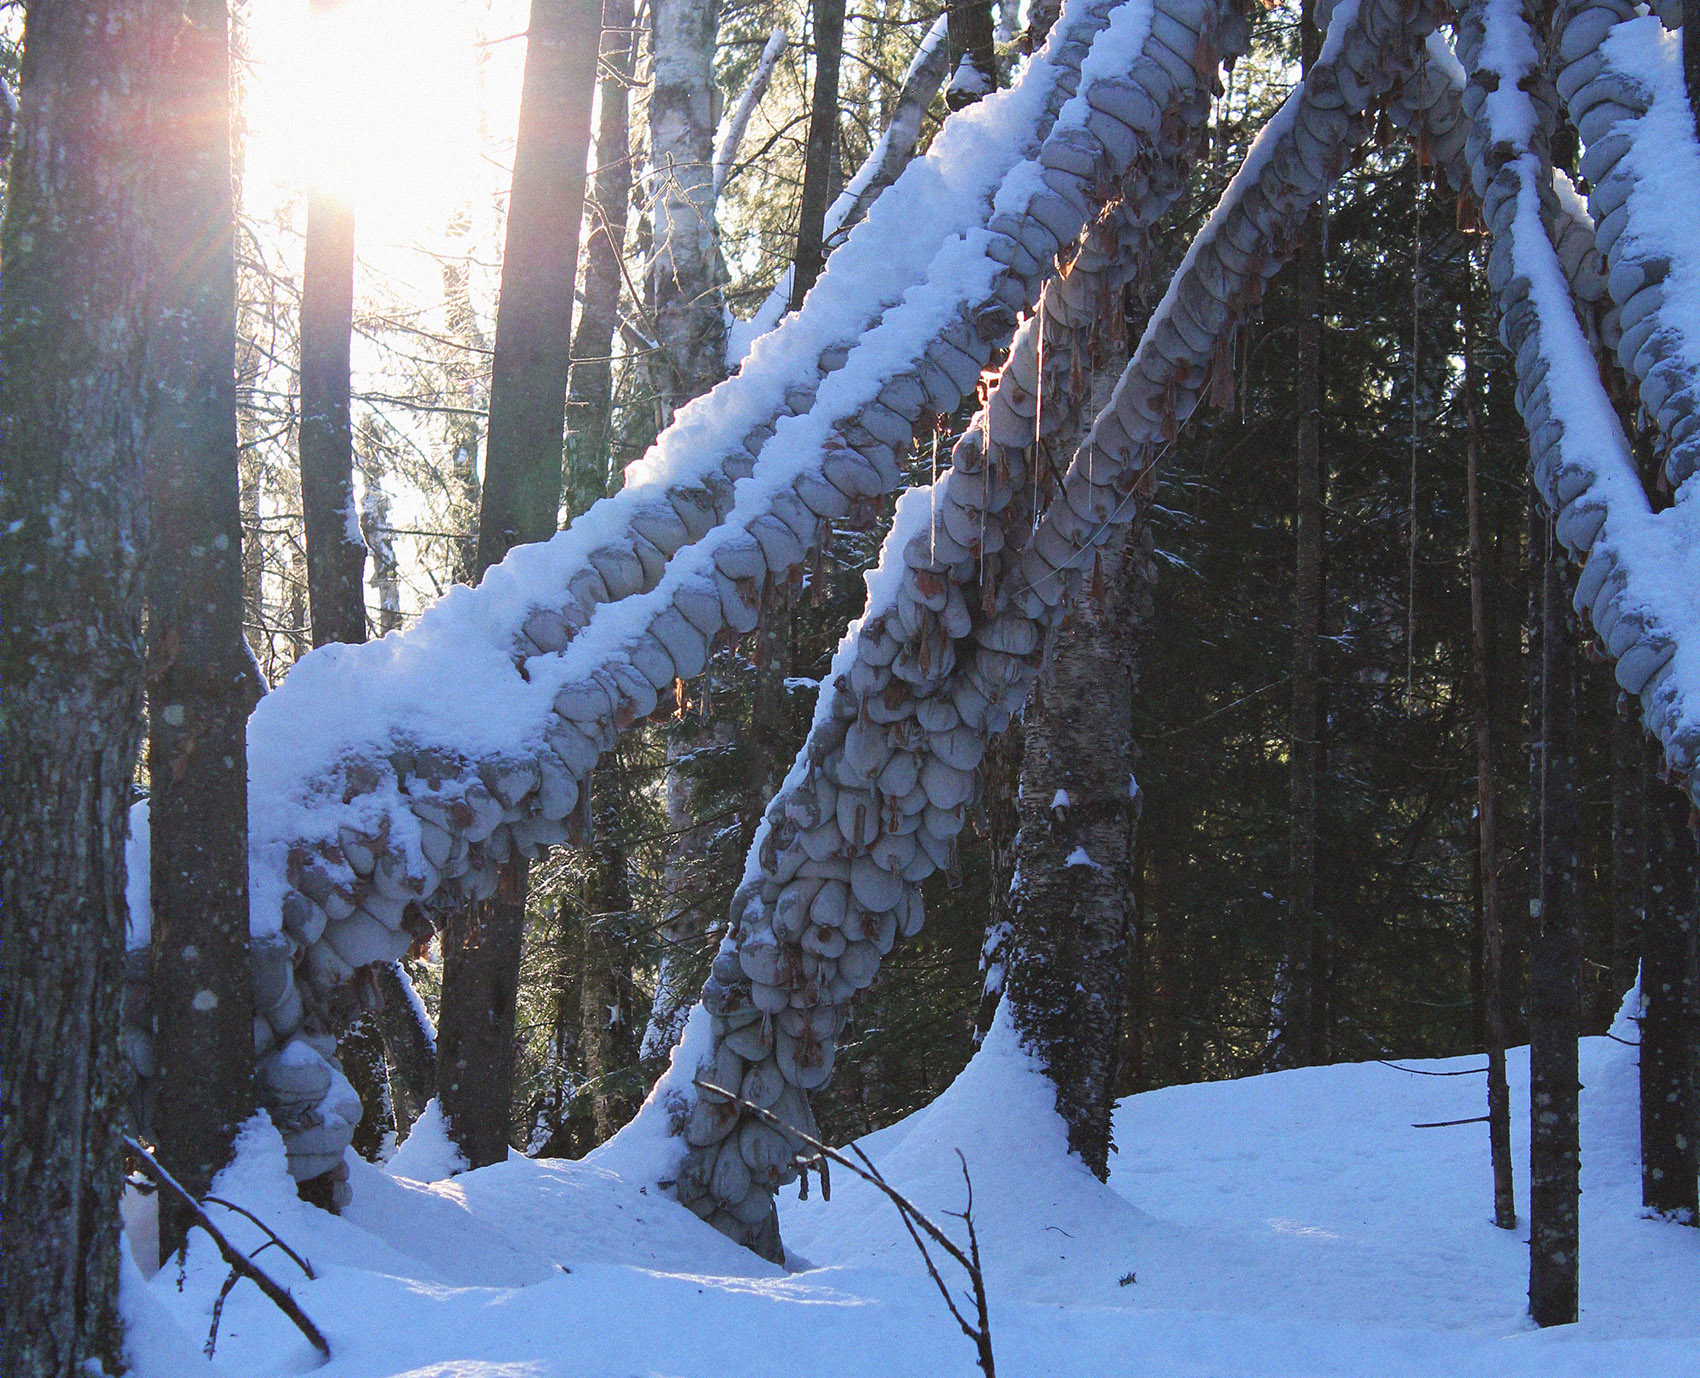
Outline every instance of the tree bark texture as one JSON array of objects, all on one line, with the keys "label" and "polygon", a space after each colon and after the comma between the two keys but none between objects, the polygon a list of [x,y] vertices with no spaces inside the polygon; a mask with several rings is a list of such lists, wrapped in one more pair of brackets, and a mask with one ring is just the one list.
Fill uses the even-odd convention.
[{"label": "tree bark texture", "polygon": [[590,229],[586,243],[584,295],[572,344],[568,414],[568,449],[567,502],[575,516],[607,492],[615,466],[612,459],[612,347],[620,321],[620,296],[625,274],[622,262],[632,185],[629,95],[635,79],[635,41],[633,0],[604,0],[594,189],[589,212]]},{"label": "tree bark texture", "polygon": [[489,899],[451,912],[443,939],[444,961],[437,1063],[439,1100],[450,1134],[470,1166],[476,1168],[507,1160],[514,1059],[514,1031],[519,964],[524,930],[527,864],[517,856],[500,866],[497,890]]},{"label": "tree bark texture", "polygon": [[838,94],[845,16],[845,0],[811,0],[815,63],[792,286],[791,309],[796,311],[820,274],[824,260],[824,221],[831,198],[830,190],[838,149]]},{"label": "tree bark texture", "polygon": [[604,804],[599,808],[594,840],[590,849],[591,873],[587,886],[581,948],[579,1041],[595,1143],[606,1141],[626,1122],[642,1095],[642,1085],[636,1073],[638,1052],[629,927],[632,905],[625,852],[620,840],[617,812]]},{"label": "tree bark texture", "polygon": [[[1320,224],[1310,224],[1295,267],[1309,311],[1299,320],[1296,347],[1297,398],[1294,621],[1289,782],[1289,877],[1273,1023],[1272,1063],[1279,1068],[1312,1065],[1319,1056],[1317,981],[1317,839],[1322,720],[1320,662],[1323,597],[1323,476],[1321,446],[1322,297],[1324,274]],[[1314,60],[1315,39],[1308,8],[1305,28],[1306,62]]]},{"label": "tree bark texture", "polygon": [[601,32],[601,0],[532,0],[493,354],[489,421],[477,554],[479,577],[516,545],[548,539],[558,528],[573,303],[584,202],[592,102]]},{"label": "tree bark texture", "polygon": [[[299,331],[301,410],[299,425],[300,466],[312,639],[315,648],[332,642],[362,643],[367,635],[364,595],[366,546],[360,532],[353,494],[353,452],[350,397],[350,357],[353,307],[354,210],[327,188],[315,187],[309,191]],[[333,11],[338,0],[312,0],[315,15]]]},{"label": "tree bark texture", "polygon": [[1464,382],[1466,409],[1466,466],[1474,727],[1477,773],[1477,825],[1481,904],[1481,1030],[1488,1063],[1487,1092],[1495,1225],[1507,1230],[1517,1227],[1510,1133],[1510,1105],[1505,1056],[1502,914],[1493,739],[1493,706],[1488,619],[1487,576],[1480,517],[1478,417],[1473,342],[1469,331],[1470,307],[1465,305]]},{"label": "tree bark texture", "polygon": [[371,1162],[380,1162],[396,1131],[396,1121],[385,1056],[384,1043],[376,1012],[365,1009],[349,1023],[337,1040],[337,1061],[361,1101],[362,1117],[354,1132],[352,1147],[363,1158]]},{"label": "tree bark texture", "polygon": [[0,593],[6,613],[0,625],[0,773],[8,805],[0,814],[0,1104],[3,1110],[0,1235],[0,1368],[11,1378],[72,1378],[94,1363],[119,1371],[122,1337],[117,1309],[122,1090],[118,1013],[125,937],[125,847],[133,770],[141,737],[143,562],[149,539],[144,479],[146,222],[134,212],[144,193],[145,105],[112,93],[147,94],[159,7],[134,0],[87,6],[34,6],[26,16],[22,80],[27,102],[11,164],[0,253]]},{"label": "tree bark texture", "polygon": [[947,10],[948,20],[949,74],[945,101],[952,111],[973,103],[997,88],[997,70],[991,0],[953,0]]},{"label": "tree bark texture", "polygon": [[1062,627],[1027,716],[1018,810],[1022,826],[1015,842],[1014,937],[1005,981],[1015,1024],[1056,1085],[1058,1111],[1068,1125],[1070,1146],[1100,1178],[1107,1177],[1113,1104],[1122,1043],[1123,1006],[1133,948],[1130,898],[1134,814],[1131,709],[1141,631],[1151,615],[1154,564],[1149,527],[1137,518],[1119,549],[1106,550],[1107,573],[1100,595],[1082,594]]},{"label": "tree bark texture", "polygon": [[1650,1209],[1690,1223],[1700,1223],[1697,1177],[1695,1056],[1700,1007],[1696,1002],[1697,884],[1700,878],[1689,800],[1684,792],[1655,782],[1648,804],[1653,823],[1653,864],[1642,946],[1640,1048],[1640,1090],[1643,1204]]},{"label": "tree bark texture", "polygon": [[[246,740],[252,665],[242,634],[241,518],[235,398],[236,281],[230,147],[228,10],[223,0],[189,0],[172,8],[156,74],[161,97],[149,212],[159,273],[150,297],[148,357],[151,412],[147,458],[153,542],[149,568],[149,749],[154,1048],[157,1067],[152,1129],[159,1160],[193,1196],[203,1196],[231,1156],[238,1127],[254,1112],[254,998],[249,955]],[[161,1199],[159,1242],[162,1262],[180,1246],[192,1219],[187,1207]]]},{"label": "tree bark texture", "polygon": [[667,376],[663,385],[668,415],[725,377],[725,329],[721,298],[715,225],[713,141],[720,98],[712,74],[719,16],[717,0],[656,0],[653,7],[652,48],[653,85],[649,104],[652,246],[650,276],[658,344]]},{"label": "tree bark texture", "polygon": [[371,968],[379,1001],[377,1015],[384,1042],[392,1104],[398,1135],[404,1136],[436,1091],[437,1078],[436,1036],[407,975],[398,963],[378,964]]},{"label": "tree bark texture", "polygon": [[1637,980],[1646,897],[1646,838],[1648,797],[1654,778],[1649,769],[1649,751],[1637,704],[1621,698],[1612,728],[1611,823],[1612,846],[1611,903],[1612,945],[1608,1020]]},{"label": "tree bark texture", "polygon": [[1542,540],[1536,548],[1544,564],[1539,695],[1541,740],[1537,745],[1539,897],[1530,954],[1531,1189],[1530,1315],[1541,1326],[1574,1323],[1578,1315],[1580,924],[1578,843],[1579,806],[1575,740],[1577,632],[1570,600],[1565,558],[1548,521],[1542,521]]}]

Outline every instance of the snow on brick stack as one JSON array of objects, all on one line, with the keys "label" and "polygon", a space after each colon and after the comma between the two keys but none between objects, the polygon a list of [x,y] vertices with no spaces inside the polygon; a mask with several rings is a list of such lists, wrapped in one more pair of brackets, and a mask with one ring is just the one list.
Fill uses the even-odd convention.
[{"label": "snow on brick stack", "polygon": [[[1254,305],[1313,206],[1367,132],[1366,110],[1412,70],[1438,6],[1402,16],[1398,3],[1353,5],[1339,5],[1321,63],[1266,130],[1150,322],[1133,360],[1058,489],[1026,506],[1040,364],[1033,331],[1024,329],[974,431],[957,446],[950,472],[932,488],[906,493],[870,584],[867,610],[841,646],[823,687],[808,740],[758,833],[704,997],[708,1038],[689,1036],[648,1106],[669,1112],[684,1138],[670,1162],[679,1199],[733,1237],[777,1256],[771,1194],[795,1174],[790,1161],[798,1142],[692,1082],[731,1089],[806,1133],[812,1126],[805,1093],[827,1081],[854,993],[869,983],[899,934],[910,935],[922,924],[919,880],[954,861],[954,839],[979,786],[977,768],[989,737],[1004,728],[1032,685],[1044,636],[1058,608],[1115,526],[1143,512],[1149,489],[1140,482],[1196,403],[1239,318]],[[1046,294],[1045,314],[1083,328],[1098,276],[1111,280],[1137,260],[1137,236],[1127,234],[1113,259],[1090,240],[1072,272]],[[1171,118],[1205,84],[1197,75],[1144,91]],[[1184,142],[1184,119],[1162,118],[1167,140]],[[1155,24],[1147,41],[1175,45]],[[1139,158],[1174,156],[1173,144]],[[1142,86],[1151,70],[1129,69]]]},{"label": "snow on brick stack", "polygon": [[[431,908],[490,896],[500,860],[564,840],[587,773],[622,728],[649,714],[672,681],[701,673],[713,637],[753,627],[765,584],[800,563],[827,523],[898,484],[900,458],[925,413],[954,411],[1055,268],[1055,254],[1092,215],[1099,168],[1079,153],[1093,111],[1081,95],[1083,59],[1098,55],[1084,90],[1114,91],[1147,28],[1147,0],[1073,0],[1019,83],[955,117],[837,252],[802,309],[756,346],[740,374],[685,410],[616,494],[549,542],[516,550],[475,589],[455,589],[408,631],[364,646],[329,646],[304,659],[255,712],[249,731],[251,883],[262,1092],[282,1120],[297,1177],[312,1176],[337,1155],[322,1132],[346,1119],[337,1108],[303,1102],[306,1054],[329,1060],[353,972],[396,957],[429,931]],[[1142,59],[1163,91],[1187,80],[1201,52]],[[1206,0],[1180,0],[1182,13],[1207,9]]]},{"label": "snow on brick stack", "polygon": [[[1641,697],[1645,724],[1663,743],[1670,766],[1695,789],[1700,731],[1690,687],[1700,683],[1700,631],[1692,502],[1679,501],[1661,514],[1651,511],[1618,418],[1601,383],[1595,355],[1578,319],[1561,252],[1579,208],[1565,202],[1569,183],[1553,179],[1548,145],[1561,92],[1571,91],[1570,110],[1587,145],[1582,166],[1606,182],[1630,147],[1618,129],[1635,108],[1648,109],[1654,98],[1613,77],[1592,57],[1621,12],[1600,4],[1561,13],[1557,90],[1542,76],[1535,38],[1519,0],[1473,5],[1461,21],[1459,49],[1471,78],[1464,102],[1476,122],[1468,145],[1473,183],[1494,241],[1488,276],[1502,306],[1501,337],[1515,360],[1517,404],[1529,431],[1534,485],[1556,518],[1556,534],[1585,562],[1574,601],[1589,616],[1623,689]],[[1638,327],[1655,306],[1618,289],[1619,265],[1632,261],[1621,219],[1614,227],[1601,223],[1600,243],[1621,313],[1619,351],[1649,336]],[[1695,158],[1692,125],[1668,135],[1665,164],[1680,168]],[[1692,263],[1692,229],[1685,247]]]}]

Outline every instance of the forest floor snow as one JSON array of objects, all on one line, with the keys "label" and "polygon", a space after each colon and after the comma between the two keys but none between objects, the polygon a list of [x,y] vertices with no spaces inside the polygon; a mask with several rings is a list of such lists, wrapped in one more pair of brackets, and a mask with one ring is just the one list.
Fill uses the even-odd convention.
[{"label": "forest floor snow", "polygon": [[[1368,1062],[1163,1089],[1120,1103],[1111,1183],[1102,1185],[1069,1156],[1047,1086],[1003,1026],[933,1105],[860,1142],[890,1180],[960,1239],[965,1191],[957,1149],[970,1167],[998,1369],[1004,1376],[1093,1374],[1210,1378],[1527,1375],[1531,1378],[1691,1378],[1700,1368],[1700,1230],[1642,1217],[1639,1204],[1635,1051],[1602,1037],[1583,1042],[1582,1323],[1540,1333],[1525,1318],[1527,1220],[1513,1233],[1492,1226],[1486,1126],[1412,1127],[1482,1113],[1482,1076],[1427,1077]],[[218,1190],[262,1216],[317,1269],[309,1282],[274,1248],[260,1255],[330,1339],[330,1365],[247,1282],[225,1304],[214,1365],[200,1355],[225,1269],[198,1233],[187,1258],[146,1280],[127,1262],[123,1297],[138,1378],[217,1373],[255,1378],[320,1371],[328,1378],[716,1378],[728,1375],[965,1375],[975,1373],[974,1351],[945,1310],[893,1208],[869,1186],[836,1172],[831,1201],[784,1199],[781,1218],[792,1269],[765,1265],[656,1192],[592,1164],[521,1159],[428,1184],[357,1165],[352,1208],[339,1220],[297,1202],[284,1171],[282,1141],[261,1122]],[[1527,1211],[1527,1057],[1510,1054],[1519,1207]],[[1479,1066],[1480,1057],[1404,1065],[1436,1073]],[[258,1244],[258,1232],[234,1215],[220,1223],[241,1243]]]}]

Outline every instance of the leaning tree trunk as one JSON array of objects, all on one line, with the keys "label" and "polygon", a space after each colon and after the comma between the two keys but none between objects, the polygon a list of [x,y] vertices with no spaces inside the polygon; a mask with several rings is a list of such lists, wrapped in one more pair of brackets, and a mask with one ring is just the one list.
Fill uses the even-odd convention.
[{"label": "leaning tree trunk", "polygon": [[3,1109],[0,1235],[0,1369],[19,1378],[71,1378],[97,1367],[119,1372],[123,1339],[118,1311],[121,1077],[119,1003],[125,936],[125,848],[132,775],[141,734],[143,559],[149,545],[144,475],[143,292],[151,257],[140,205],[149,139],[141,101],[110,99],[116,89],[145,95],[160,16],[152,4],[117,0],[89,7],[35,6],[26,14],[23,82],[28,101],[10,171],[0,249],[0,599],[4,712],[0,714],[0,772],[8,805],[0,815],[0,1105]]},{"label": "leaning tree trunk", "polygon": [[[299,329],[300,391],[299,451],[309,599],[313,645],[365,642],[364,577],[366,546],[358,527],[353,492],[350,372],[354,260],[354,222],[352,208],[326,187],[314,187],[309,192]],[[338,0],[312,0],[315,16],[334,10]]]},{"label": "leaning tree trunk", "polygon": [[845,0],[811,0],[815,62],[797,238],[793,264],[791,310],[796,310],[822,270],[824,259],[824,226],[838,150],[839,80],[846,6]]},{"label": "leaning tree trunk", "polygon": [[[223,0],[193,0],[175,11],[162,44],[160,134],[153,142],[153,178],[148,211],[156,258],[174,269],[159,276],[149,302],[148,378],[151,410],[147,465],[154,543],[149,558],[149,816],[156,1077],[151,1129],[161,1161],[192,1195],[204,1195],[232,1155],[238,1127],[254,1112],[254,990],[250,975],[245,730],[253,668],[242,634],[241,520],[235,397],[236,278],[230,152],[228,9]],[[159,1240],[161,1262],[182,1245],[191,1221],[187,1207],[161,1198]]]},{"label": "leaning tree trunk", "polygon": [[1533,913],[1529,992],[1531,1105],[1531,1164],[1530,1315],[1542,1327],[1576,1322],[1578,1313],[1580,925],[1578,835],[1578,787],[1575,758],[1577,633],[1567,585],[1566,560],[1548,519],[1541,521],[1537,550],[1543,565],[1539,692],[1541,738],[1535,752],[1539,874],[1538,912]]},{"label": "leaning tree trunk", "polygon": [[[571,317],[585,187],[594,74],[601,33],[600,6],[588,0],[533,0],[494,346],[489,426],[477,546],[478,578],[517,544],[547,539],[558,528],[566,399],[571,356]],[[439,1037],[439,1099],[453,1137],[472,1168],[503,1161],[507,1154],[514,1055],[512,1044],[527,887],[527,862],[517,853],[502,861],[495,894],[451,915],[443,941],[444,970]]]},{"label": "leaning tree trunk", "polygon": [[1690,803],[1684,792],[1656,783],[1649,803],[1654,862],[1642,938],[1640,1050],[1640,1090],[1643,1205],[1649,1209],[1691,1223],[1700,1223],[1697,1175],[1695,1052],[1700,1019],[1695,990],[1698,884],[1700,877]]}]

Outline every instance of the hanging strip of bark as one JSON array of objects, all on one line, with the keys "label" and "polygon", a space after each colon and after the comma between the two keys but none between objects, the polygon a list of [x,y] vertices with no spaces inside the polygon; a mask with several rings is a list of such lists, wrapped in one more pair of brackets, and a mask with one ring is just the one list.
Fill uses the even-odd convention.
[{"label": "hanging strip of bark", "polygon": [[85,6],[33,6],[25,17],[23,76],[27,89],[0,227],[0,542],[0,662],[6,709],[0,721],[0,986],[0,1198],[0,1371],[63,1378],[123,1366],[119,1292],[122,1074],[118,1023],[126,922],[125,844],[133,773],[143,726],[143,562],[149,543],[143,455],[145,290],[152,254],[141,215],[151,144],[142,100],[112,100],[112,91],[147,93],[161,16],[151,3],[112,0]]},{"label": "hanging strip of bark", "polygon": [[601,0],[532,0],[493,352],[489,418],[477,552],[478,577],[516,545],[548,539],[558,528],[574,290],[577,277],[596,66],[601,34]]},{"label": "hanging strip of bark", "polygon": [[1495,1224],[1503,1229],[1515,1229],[1516,1219],[1510,1136],[1510,1104],[1506,1069],[1503,994],[1503,946],[1500,904],[1500,862],[1496,833],[1496,808],[1485,560],[1480,523],[1478,420],[1471,303],[1464,307],[1464,387],[1466,415],[1466,467],[1473,687],[1477,776],[1478,855],[1481,901],[1481,981],[1482,1029],[1488,1064],[1487,1094]]},{"label": "hanging strip of bark", "polygon": [[[362,643],[367,635],[364,596],[366,546],[360,532],[353,493],[353,453],[350,400],[350,362],[355,247],[353,209],[329,189],[315,185],[309,192],[299,328],[301,414],[298,435],[309,601],[314,648],[331,642]],[[338,8],[338,0],[313,0],[310,11],[319,41],[326,41],[324,19]]]},{"label": "hanging strip of bark", "polygon": [[791,310],[796,311],[821,271],[824,260],[824,226],[833,166],[838,154],[838,89],[845,17],[845,0],[811,0],[814,54],[814,76],[791,293]]},{"label": "hanging strip of bark", "polygon": [[[246,723],[252,665],[242,634],[241,522],[235,396],[236,279],[230,157],[228,12],[223,0],[198,0],[177,10],[161,45],[159,135],[152,141],[155,178],[148,207],[157,260],[170,266],[151,293],[148,368],[152,412],[147,459],[154,542],[149,562],[149,811],[156,1078],[151,1130],[162,1160],[192,1191],[203,1194],[232,1156],[237,1128],[253,1113],[254,997],[249,960]],[[159,1247],[162,1261],[181,1245],[189,1217],[168,1199],[160,1212]]]}]

